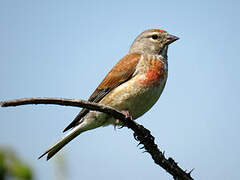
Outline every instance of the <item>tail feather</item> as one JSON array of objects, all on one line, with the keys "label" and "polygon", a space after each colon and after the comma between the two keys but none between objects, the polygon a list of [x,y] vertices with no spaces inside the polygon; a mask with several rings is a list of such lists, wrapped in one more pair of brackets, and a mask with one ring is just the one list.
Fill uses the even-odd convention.
[{"label": "tail feather", "polygon": [[88,114],[88,116],[85,116],[81,123],[77,125],[67,134],[55,144],[47,150],[47,151],[40,155],[38,159],[39,159],[46,155],[47,153],[47,160],[51,159],[55,154],[59,151],[67,144],[77,136],[83,132],[89,130],[94,129],[101,126],[105,123],[103,120],[97,120],[100,119],[104,119],[106,115],[103,113],[93,111]]},{"label": "tail feather", "polygon": [[47,160],[51,159],[55,154],[59,151],[67,144],[73,139],[81,133],[84,131],[81,131],[80,127],[77,127],[75,128],[67,134],[55,144],[42,154],[37,158],[39,159],[46,155],[47,153]]}]

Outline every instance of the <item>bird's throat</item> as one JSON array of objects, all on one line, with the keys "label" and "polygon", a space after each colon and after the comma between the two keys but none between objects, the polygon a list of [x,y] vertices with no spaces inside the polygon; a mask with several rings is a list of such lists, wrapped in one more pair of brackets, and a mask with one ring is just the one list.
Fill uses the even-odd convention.
[{"label": "bird's throat", "polygon": [[159,55],[160,55],[166,59],[168,58],[167,53],[168,49],[168,45],[166,45],[160,50]]}]

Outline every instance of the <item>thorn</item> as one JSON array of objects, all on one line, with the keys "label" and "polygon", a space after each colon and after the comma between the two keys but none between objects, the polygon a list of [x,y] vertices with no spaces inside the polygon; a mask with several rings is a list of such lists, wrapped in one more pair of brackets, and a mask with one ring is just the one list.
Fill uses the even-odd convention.
[{"label": "thorn", "polygon": [[134,133],[133,135],[135,140],[138,141],[139,141],[136,134]]},{"label": "thorn", "polygon": [[188,174],[191,175],[191,173],[196,169],[194,168],[190,170]]},{"label": "thorn", "polygon": [[122,129],[125,125],[122,125],[118,127],[118,129]]},{"label": "thorn", "polygon": [[137,146],[137,147],[143,143],[139,142]]}]

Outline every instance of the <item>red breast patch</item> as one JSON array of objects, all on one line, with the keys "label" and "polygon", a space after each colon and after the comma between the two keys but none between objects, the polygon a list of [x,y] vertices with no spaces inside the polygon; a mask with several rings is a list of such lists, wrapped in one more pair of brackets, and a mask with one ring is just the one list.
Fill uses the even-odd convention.
[{"label": "red breast patch", "polygon": [[154,61],[149,62],[151,63],[150,66],[147,71],[145,75],[145,77],[143,81],[142,80],[142,84],[147,85],[158,85],[160,83],[161,79],[163,79],[165,71],[163,68],[163,62],[161,61],[156,60]]}]

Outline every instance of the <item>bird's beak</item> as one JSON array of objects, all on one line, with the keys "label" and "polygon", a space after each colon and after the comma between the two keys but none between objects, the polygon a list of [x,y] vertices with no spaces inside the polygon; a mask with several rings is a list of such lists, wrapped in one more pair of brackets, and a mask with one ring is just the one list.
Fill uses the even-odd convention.
[{"label": "bird's beak", "polygon": [[168,45],[179,39],[178,37],[170,34],[169,34],[166,36],[167,42]]}]

